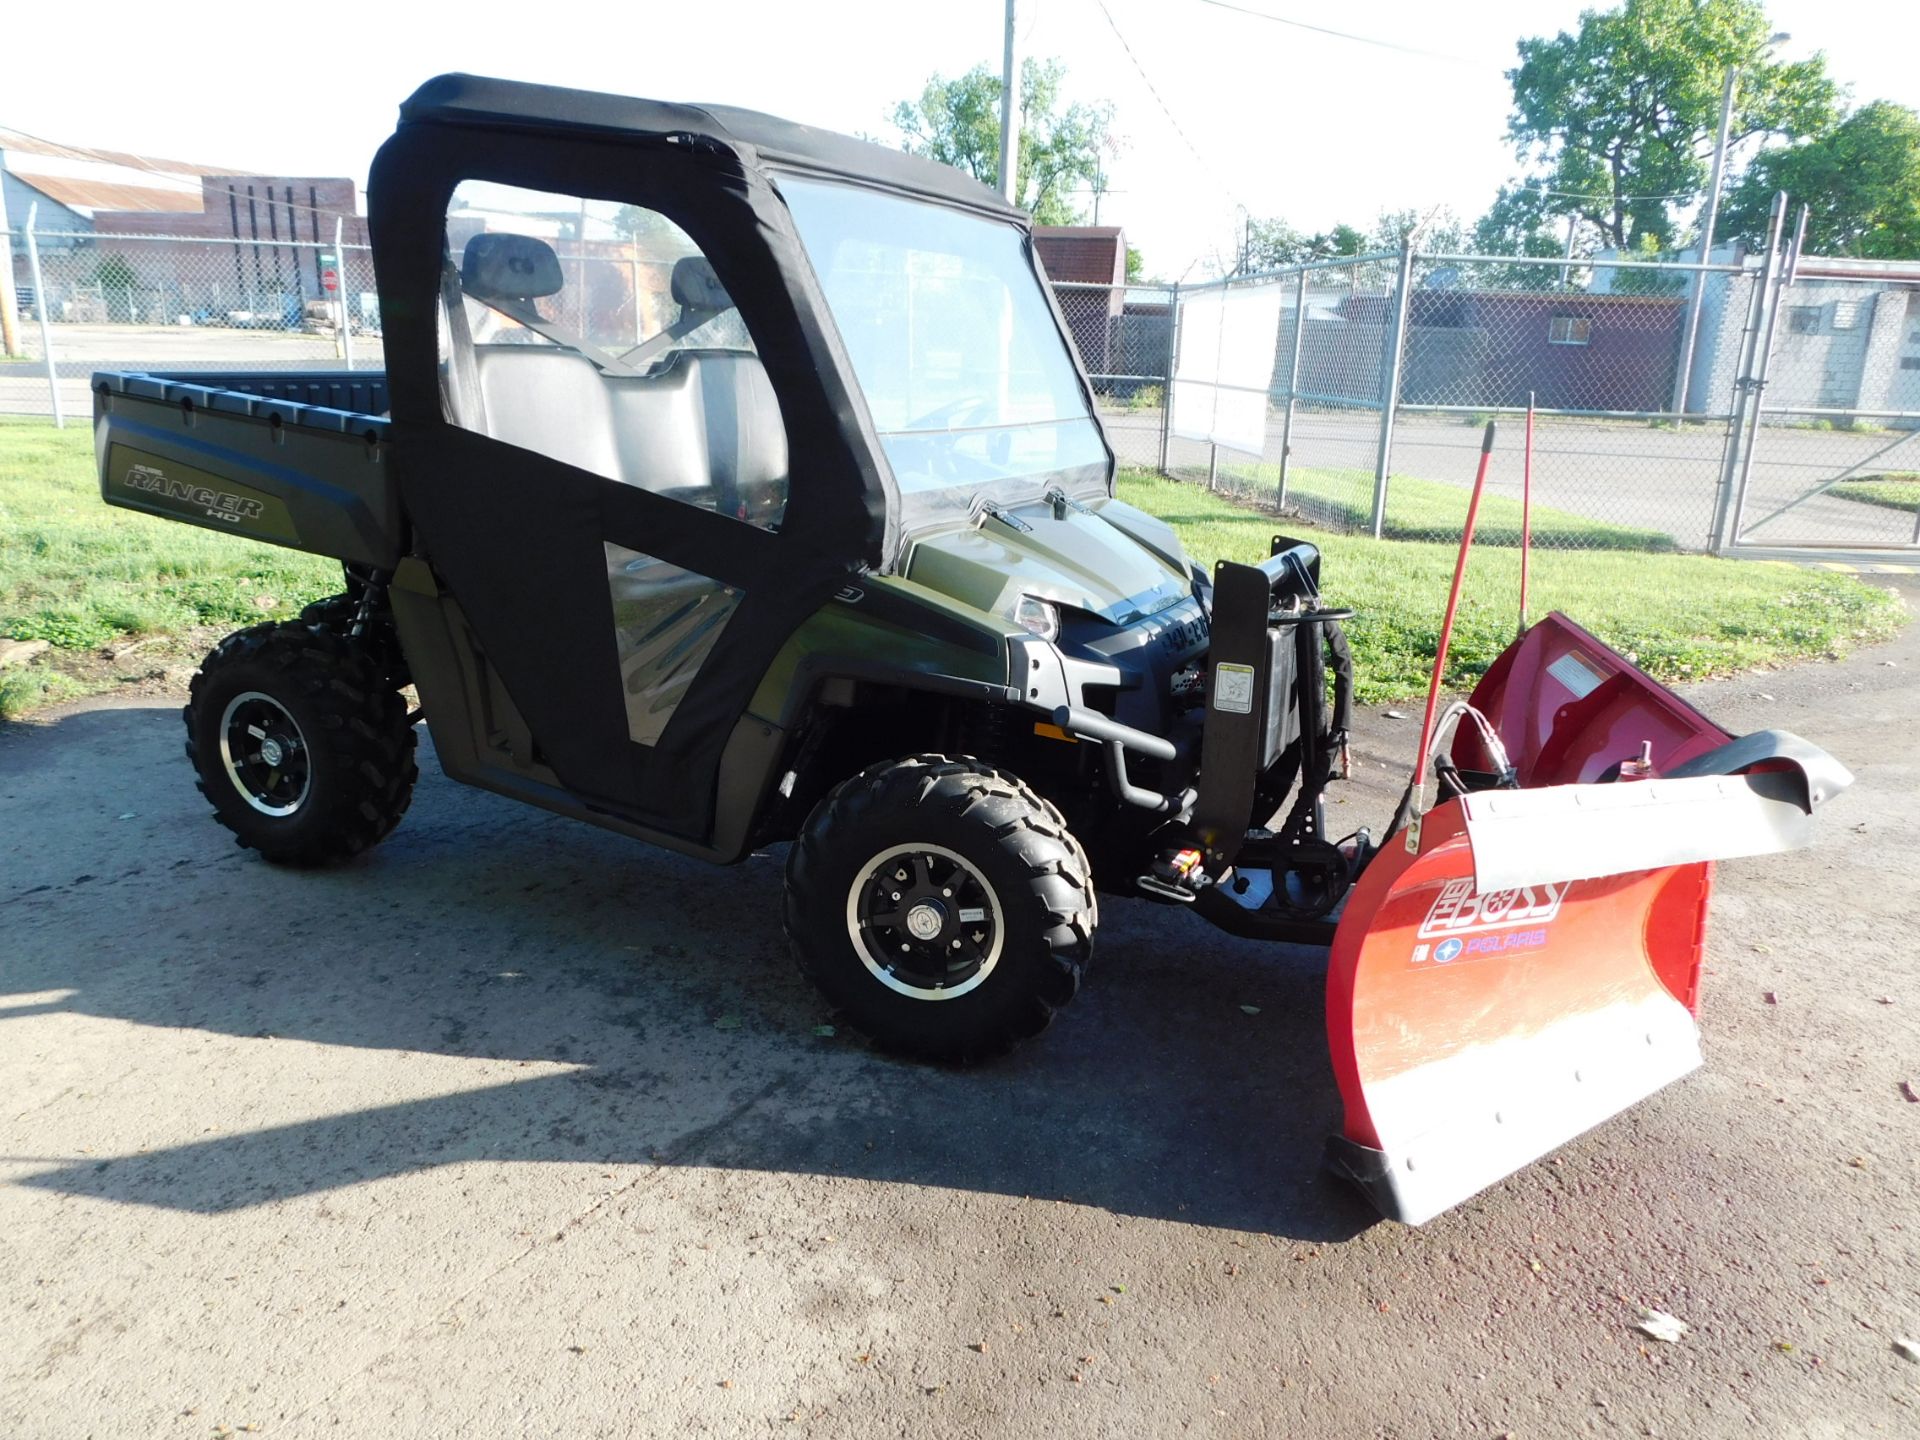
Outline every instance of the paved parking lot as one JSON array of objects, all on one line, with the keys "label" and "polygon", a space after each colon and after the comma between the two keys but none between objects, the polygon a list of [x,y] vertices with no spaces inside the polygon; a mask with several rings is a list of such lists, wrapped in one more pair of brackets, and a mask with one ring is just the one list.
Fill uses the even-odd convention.
[{"label": "paved parking lot", "polygon": [[[1920,1336],[1919,1109],[1899,1088],[1920,1073],[1920,992],[1911,945],[1920,898],[1912,718],[1920,709],[1920,643],[1912,633],[1851,662],[1698,687],[1697,700],[1737,729],[1784,724],[1828,746],[1859,772],[1812,853],[1723,866],[1705,985],[1709,1068],[1420,1231],[1382,1224],[1316,1166],[1338,1111],[1324,1057],[1318,957],[1219,936],[1181,913],[1111,902],[1088,989],[1048,1036],[999,1066],[961,1073],[890,1061],[815,1028],[825,1017],[786,959],[776,920],[779,854],[718,871],[444,782],[430,762],[408,820],[374,855],[323,875],[278,872],[232,846],[191,789],[174,711],[154,702],[83,707],[0,732],[0,1427],[7,1437],[277,1435],[737,1435],[1850,1436],[1916,1433],[1920,1372],[1892,1343]],[[1368,715],[1341,817],[1380,818],[1409,743],[1406,722]],[[1669,1309],[1694,1328],[1671,1348],[1628,1329],[1636,1303]]]},{"label": "paved parking lot", "polygon": [[[1543,419],[1536,424],[1535,503],[1589,518],[1666,533],[1684,550],[1706,549],[1725,458],[1726,425],[1693,425],[1679,430],[1638,423]],[[1913,513],[1844,499],[1820,491],[1840,476],[1920,471],[1920,430],[1819,430],[1764,426],[1755,454],[1742,533],[1752,544],[1770,546],[1915,547],[1920,538]],[[1392,474],[1470,488],[1483,432],[1466,417],[1403,414],[1396,423]],[[1295,421],[1293,463],[1312,469],[1349,473],[1354,477],[1353,502],[1370,507],[1378,438],[1376,413],[1302,412]],[[1103,421],[1124,464],[1157,465],[1160,418],[1153,412],[1103,413]],[[1498,442],[1488,481],[1490,493],[1520,498],[1523,476],[1522,417],[1500,417]],[[1204,471],[1208,458],[1204,443],[1174,441],[1173,463]],[[1277,466],[1282,430],[1277,417],[1270,424],[1265,461]],[[1222,450],[1222,466],[1242,464],[1249,458]]]}]

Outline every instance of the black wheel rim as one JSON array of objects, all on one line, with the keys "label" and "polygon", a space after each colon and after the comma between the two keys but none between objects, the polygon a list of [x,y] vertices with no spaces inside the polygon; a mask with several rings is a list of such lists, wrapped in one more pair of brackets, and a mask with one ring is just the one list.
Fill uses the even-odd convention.
[{"label": "black wheel rim", "polygon": [[295,720],[279,702],[264,693],[249,691],[235,696],[226,706],[219,724],[219,745],[223,765],[237,793],[256,811],[276,818],[291,815],[305,802],[311,783],[311,762],[305,738]]},{"label": "black wheel rim", "polygon": [[913,999],[934,1001],[958,998],[978,988],[998,964],[1003,946],[1004,920],[996,893],[977,868],[957,853],[934,845],[902,845],[879,853],[859,869],[849,895],[847,919],[849,937],[869,972],[885,987]]}]

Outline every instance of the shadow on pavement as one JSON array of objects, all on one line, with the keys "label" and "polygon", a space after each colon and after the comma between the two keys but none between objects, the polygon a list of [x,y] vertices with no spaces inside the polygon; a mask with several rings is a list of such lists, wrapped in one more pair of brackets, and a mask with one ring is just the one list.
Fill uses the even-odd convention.
[{"label": "shadow on pavement", "polygon": [[[208,817],[178,753],[176,712],[118,707],[0,731],[0,806],[8,835],[0,917],[12,953],[0,975],[0,1034],[58,1010],[237,1038],[144,1080],[136,1035],[129,1084],[232,1085],[237,1074],[293,1111],[327,1108],[277,1089],[272,1045],[291,1040],[342,1048],[319,1061],[346,1076],[376,1050],[474,1059],[473,1087],[45,1170],[15,1182],[73,1195],[215,1214],[416,1171],[480,1160],[720,1166],[1065,1200],[1134,1215],[1325,1241],[1351,1238],[1373,1220],[1363,1202],[1319,1170],[1321,1144],[1340,1118],[1322,1031],[1321,956],[1222,936],[1189,914],[1104,899],[1100,947],[1081,997],[1044,1038],[990,1067],[951,1071],[878,1056],[846,1033],[820,1037],[824,1006],[792,970],[777,923],[781,853],[719,870],[450,784],[426,755],[414,811],[385,846],[339,871],[282,872],[237,849]],[[404,1056],[386,1055],[387,1094],[428,1086]],[[124,785],[102,802],[72,803],[103,772]],[[70,1153],[84,1142],[50,1128],[39,1149]],[[516,1080],[502,1063],[565,1062]]]}]

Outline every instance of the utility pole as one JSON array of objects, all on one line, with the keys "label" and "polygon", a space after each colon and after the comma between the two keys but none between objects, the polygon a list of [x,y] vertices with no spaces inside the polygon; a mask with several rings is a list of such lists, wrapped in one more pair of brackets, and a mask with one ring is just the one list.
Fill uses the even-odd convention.
[{"label": "utility pole", "polygon": [[1020,92],[1021,60],[1019,38],[1017,0],[1006,0],[1006,10],[1000,133],[999,190],[1009,204],[1017,204],[1019,142],[1021,121]]}]

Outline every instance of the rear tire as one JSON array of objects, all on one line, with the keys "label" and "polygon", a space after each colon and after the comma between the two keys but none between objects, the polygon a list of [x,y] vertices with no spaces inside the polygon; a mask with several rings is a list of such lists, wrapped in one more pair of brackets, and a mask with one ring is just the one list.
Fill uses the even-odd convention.
[{"label": "rear tire", "polygon": [[338,863],[363,851],[389,834],[407,810],[416,776],[414,733],[404,703],[377,660],[351,642],[318,625],[302,622],[260,624],[227,637],[208,656],[193,679],[186,709],[186,751],[217,820],[270,862],[304,866]]},{"label": "rear tire", "polygon": [[1073,999],[1092,949],[1098,912],[1085,854],[1055,809],[1014,776],[972,759],[922,756],[875,765],[830,792],[815,808],[789,852],[783,918],[797,964],[850,1024],[887,1049],[926,1059],[963,1063],[998,1055],[1046,1028],[1057,1011]]}]

